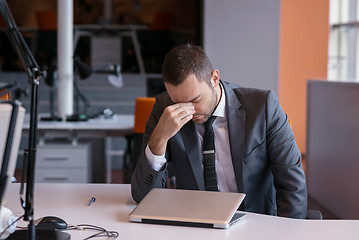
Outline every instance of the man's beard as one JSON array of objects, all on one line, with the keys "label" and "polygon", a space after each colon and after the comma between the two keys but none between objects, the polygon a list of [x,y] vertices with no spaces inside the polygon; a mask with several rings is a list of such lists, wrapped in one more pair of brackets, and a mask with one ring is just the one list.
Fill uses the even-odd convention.
[{"label": "man's beard", "polygon": [[[192,121],[197,124],[202,124],[207,121],[210,116],[211,118],[211,116],[216,108],[217,107],[217,103],[218,97],[214,89],[215,88],[211,88],[212,92],[212,97],[213,101],[211,101],[208,107],[208,113],[207,111],[202,113],[195,113],[193,117]],[[201,116],[201,117],[197,119],[195,118],[199,116]]]}]

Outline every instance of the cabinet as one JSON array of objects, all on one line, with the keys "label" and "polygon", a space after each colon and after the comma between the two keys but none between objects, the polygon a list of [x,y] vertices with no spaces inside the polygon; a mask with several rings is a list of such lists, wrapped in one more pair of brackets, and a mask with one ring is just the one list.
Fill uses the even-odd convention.
[{"label": "cabinet", "polygon": [[86,183],[91,182],[91,176],[90,144],[80,144],[76,145],[68,144],[45,144],[37,146],[37,154],[35,178],[35,182],[48,182],[71,183]]}]

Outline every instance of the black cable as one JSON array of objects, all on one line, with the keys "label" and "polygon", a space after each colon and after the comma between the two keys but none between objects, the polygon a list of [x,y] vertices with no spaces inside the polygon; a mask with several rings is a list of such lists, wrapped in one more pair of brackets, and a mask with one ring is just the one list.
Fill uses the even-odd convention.
[{"label": "black cable", "polygon": [[92,239],[90,238],[103,237],[108,237],[112,239],[116,239],[119,235],[119,233],[114,231],[107,231],[103,232],[100,232],[92,235],[84,239],[85,240]]},{"label": "black cable", "polygon": [[[82,240],[86,240],[99,237],[108,237],[111,239],[117,239],[115,238],[119,237],[119,233],[115,231],[109,231],[104,228],[98,226],[87,224],[81,224],[77,225],[68,225],[68,227],[63,231],[72,230],[89,230],[100,231]],[[7,229],[20,220],[24,215],[22,215],[1,232],[0,237],[5,233]],[[16,227],[18,228],[27,229],[27,227]]]},{"label": "black cable", "polygon": [[115,231],[109,231],[104,228],[97,226],[89,224],[81,224],[77,225],[68,225],[68,228],[65,230],[91,230],[100,231],[84,239],[85,240],[86,240],[99,237],[108,237],[112,239],[116,239],[119,235],[119,233]]},{"label": "black cable", "polygon": [[0,234],[0,239],[1,237],[10,227],[16,223],[22,218],[23,218],[24,215],[22,215],[19,217],[5,228]]}]

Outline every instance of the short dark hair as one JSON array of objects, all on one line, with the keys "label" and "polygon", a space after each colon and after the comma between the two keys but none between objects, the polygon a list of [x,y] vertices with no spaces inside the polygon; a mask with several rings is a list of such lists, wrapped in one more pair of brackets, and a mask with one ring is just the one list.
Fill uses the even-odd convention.
[{"label": "short dark hair", "polygon": [[210,85],[210,79],[213,68],[211,63],[208,57],[200,47],[193,45],[189,44],[185,44],[176,47],[171,50],[166,56],[164,60],[162,68],[163,76],[163,81],[172,85],[176,86],[180,84],[191,74],[195,74],[196,78],[200,81],[206,80]]}]

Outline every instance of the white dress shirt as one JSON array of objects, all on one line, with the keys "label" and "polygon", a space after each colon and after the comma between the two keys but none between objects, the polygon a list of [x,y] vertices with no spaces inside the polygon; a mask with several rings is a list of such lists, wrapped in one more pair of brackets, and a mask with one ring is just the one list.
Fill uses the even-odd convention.
[{"label": "white dress shirt", "polygon": [[[225,97],[225,93],[221,85],[221,91],[222,93],[220,101],[212,115],[213,116],[217,116],[213,124],[214,133],[215,137],[215,163],[217,178],[218,190],[222,192],[238,192],[231,156],[229,140],[227,119],[225,109],[226,104]],[[160,156],[154,155],[151,151],[148,146],[148,144],[145,150],[145,154],[150,163],[150,164],[155,171],[159,171],[167,161],[164,155]],[[200,141],[202,150],[204,130],[203,124],[196,124],[196,126]]]}]

